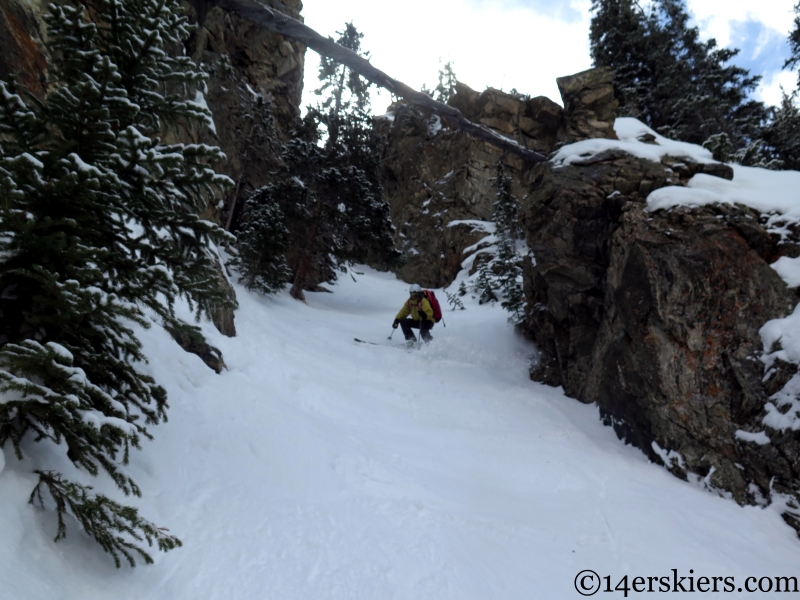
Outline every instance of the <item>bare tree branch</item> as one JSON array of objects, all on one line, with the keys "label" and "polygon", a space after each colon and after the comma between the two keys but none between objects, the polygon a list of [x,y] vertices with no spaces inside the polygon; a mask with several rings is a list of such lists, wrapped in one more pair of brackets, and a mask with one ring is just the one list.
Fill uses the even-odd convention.
[{"label": "bare tree branch", "polygon": [[256,23],[270,30],[297,41],[311,49],[348,67],[369,81],[412,103],[426,108],[440,115],[460,130],[495,146],[504,151],[532,162],[538,163],[548,161],[544,155],[526,148],[512,139],[506,137],[485,126],[466,119],[458,109],[435,100],[426,94],[417,91],[405,84],[391,77],[354,52],[339,45],[329,38],[325,38],[301,22],[286,15],[255,0],[189,0],[195,7],[199,15],[204,15],[209,6],[215,5],[225,10]]}]

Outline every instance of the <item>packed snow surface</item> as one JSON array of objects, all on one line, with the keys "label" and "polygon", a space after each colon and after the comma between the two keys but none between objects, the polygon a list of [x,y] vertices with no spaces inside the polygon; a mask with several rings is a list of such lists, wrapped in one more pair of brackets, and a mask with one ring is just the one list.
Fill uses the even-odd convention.
[{"label": "packed snow surface", "polygon": [[[578,572],[590,568],[615,583],[624,576],[685,576],[732,577],[798,575],[800,543],[775,510],[739,506],[669,474],[601,424],[597,408],[565,397],[561,390],[530,382],[526,371],[534,349],[514,334],[501,307],[481,306],[466,295],[466,311],[445,311],[446,326],[436,325],[432,345],[414,350],[399,349],[400,329],[388,341],[392,320],[407,296],[407,286],[392,275],[364,269],[364,275],[342,276],[333,293],[309,294],[305,305],[284,294],[265,298],[238,288],[237,338],[226,338],[203,326],[212,343],[222,350],[229,370],[217,376],[195,356],[183,352],[158,326],[140,333],[151,361],[147,369],[169,390],[170,422],[154,429],[155,438],[132,456],[130,470],[145,494],[134,501],[144,515],[183,539],[184,547],[166,554],[154,552],[156,565],[120,569],[70,521],[68,538],[54,545],[55,516],[26,504],[35,480],[29,461],[18,462],[9,450],[0,478],[0,586],[3,600],[181,599],[288,600],[322,599],[501,600],[579,597],[572,586]],[[28,451],[43,462],[44,447],[31,443]],[[720,592],[702,597],[744,598],[752,595]],[[110,492],[109,484],[97,478],[97,491]],[[356,344],[354,337],[379,344]]]}]

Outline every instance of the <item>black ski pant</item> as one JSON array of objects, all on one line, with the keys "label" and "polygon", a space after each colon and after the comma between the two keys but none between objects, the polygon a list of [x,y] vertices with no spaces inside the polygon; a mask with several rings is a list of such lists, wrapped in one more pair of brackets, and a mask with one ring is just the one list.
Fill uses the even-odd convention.
[{"label": "black ski pant", "polygon": [[433,326],[433,321],[427,319],[420,321],[414,320],[410,318],[406,318],[399,321],[406,340],[416,340],[414,333],[410,330],[415,329],[420,329],[420,335],[423,341],[430,341],[432,338],[430,332]]}]

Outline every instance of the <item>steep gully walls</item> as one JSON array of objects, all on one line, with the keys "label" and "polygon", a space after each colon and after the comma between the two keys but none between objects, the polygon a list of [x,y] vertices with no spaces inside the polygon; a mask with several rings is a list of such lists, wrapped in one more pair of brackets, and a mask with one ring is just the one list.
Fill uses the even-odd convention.
[{"label": "steep gully walls", "polygon": [[[489,145],[448,129],[438,118],[399,103],[381,125],[388,139],[384,156],[386,193],[398,231],[397,241],[408,257],[398,276],[435,288],[450,283],[460,268],[463,250],[485,235],[463,220],[490,220],[494,195],[491,184],[497,160],[503,160],[522,204],[522,226],[532,254],[523,268],[529,310],[521,329],[535,341],[543,354],[530,373],[535,380],[562,387],[581,402],[597,402],[604,419],[620,436],[675,473],[745,504],[783,503],[785,520],[800,532],[800,432],[767,430],[770,444],[749,442],[736,432],[761,432],[765,403],[798,369],[780,362],[765,379],[759,330],[766,321],[788,314],[798,299],[768,265],[782,255],[800,253],[795,244],[781,243],[763,227],[761,215],[739,206],[645,212],[645,199],[652,190],[668,185],[683,185],[698,171],[730,178],[733,172],[724,165],[699,165],[674,156],[655,164],[617,151],[559,169],[524,164]],[[178,131],[181,137],[220,145],[228,157],[221,169],[237,183],[222,206],[210,207],[206,216],[224,223],[277,164],[277,149],[268,142],[269,133],[284,137],[298,114],[305,48],[213,8],[186,49],[212,75],[204,96],[213,113],[216,129]],[[591,71],[558,80],[565,109],[545,98],[526,98],[491,89],[479,94],[461,83],[451,103],[469,117],[546,155],[562,144],[591,137],[612,137],[616,104],[609,72]],[[46,88],[46,56],[42,50],[41,3],[0,0],[0,77],[14,73],[31,92],[41,96]],[[276,6],[298,17],[300,0],[274,1]],[[217,327],[232,335],[233,315],[218,315]]]}]

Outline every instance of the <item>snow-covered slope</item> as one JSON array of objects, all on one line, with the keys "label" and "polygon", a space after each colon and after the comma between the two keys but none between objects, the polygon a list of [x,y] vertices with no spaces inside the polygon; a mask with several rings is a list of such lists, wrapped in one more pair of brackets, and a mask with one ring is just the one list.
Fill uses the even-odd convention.
[{"label": "snow-covered slope", "polygon": [[[617,440],[612,430],[600,424],[597,408],[581,404],[527,378],[527,364],[533,349],[513,334],[502,309],[468,302],[466,311],[445,311],[446,328],[437,324],[432,345],[412,352],[394,347],[401,332],[388,341],[392,319],[406,296],[406,285],[391,276],[366,269],[364,276],[341,277],[334,294],[310,294],[307,306],[284,295],[266,299],[239,289],[238,338],[223,338],[206,326],[206,333],[222,350],[230,370],[217,376],[192,355],[185,354],[158,328],[142,333],[151,361],[149,369],[169,389],[170,422],[155,429],[156,439],[133,456],[131,470],[145,493],[136,503],[147,517],[168,527],[184,541],[184,548],[156,556],[156,565],[120,569],[73,525],[66,540],[53,545],[54,516],[25,504],[35,479],[9,452],[0,479],[0,585],[2,600],[181,599],[476,599],[573,598],[575,575],[586,568],[611,577],[612,587],[624,576],[672,577],[672,568],[685,577],[735,577],[738,586],[749,576],[798,575],[800,543],[774,510],[739,506],[679,480]],[[378,346],[354,343],[353,337],[379,342]],[[746,597],[721,592],[703,597]]]}]

